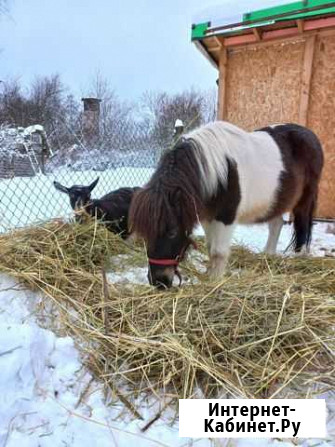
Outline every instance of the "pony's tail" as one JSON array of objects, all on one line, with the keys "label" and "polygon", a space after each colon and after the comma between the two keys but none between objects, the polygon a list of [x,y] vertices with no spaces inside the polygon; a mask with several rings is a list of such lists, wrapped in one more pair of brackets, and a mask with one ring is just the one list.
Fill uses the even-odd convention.
[{"label": "pony's tail", "polygon": [[317,201],[317,195],[315,194],[309,201],[302,206],[299,203],[293,211],[293,233],[292,238],[289,245],[287,249],[292,249],[296,252],[300,252],[304,245],[307,251],[308,251],[311,243],[313,226],[313,218],[316,207]]}]

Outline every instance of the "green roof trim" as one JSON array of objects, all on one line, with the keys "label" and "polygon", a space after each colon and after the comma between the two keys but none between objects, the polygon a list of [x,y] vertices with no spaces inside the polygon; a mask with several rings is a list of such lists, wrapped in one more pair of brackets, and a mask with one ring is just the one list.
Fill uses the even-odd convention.
[{"label": "green roof trim", "polygon": [[191,39],[194,40],[200,39],[204,37],[208,28],[210,27],[210,22],[204,22],[206,23],[195,24],[197,25],[192,25],[192,34]]},{"label": "green roof trim", "polygon": [[328,0],[302,0],[290,4],[286,4],[249,12],[243,14],[243,20],[239,23],[232,23],[231,26],[227,25],[221,28],[217,26],[213,28],[213,32],[211,32],[211,23],[209,22],[192,25],[191,41],[201,40],[209,35],[233,35],[245,29],[264,26],[284,21],[302,19],[310,17],[331,14],[335,14],[335,2]]},{"label": "green roof trim", "polygon": [[[305,16],[310,13],[316,14],[320,14],[320,10],[325,14],[325,9],[327,5],[329,5],[329,9],[335,11],[334,2],[335,1],[323,0],[304,0],[293,3],[259,10],[252,12],[245,13],[243,16],[243,21],[249,21],[253,22],[271,18],[276,18],[280,20],[287,20],[291,17],[293,17],[295,12],[302,11],[299,15]],[[316,11],[307,11],[312,8],[316,8]],[[276,17],[276,16],[286,15],[284,17]],[[293,16],[287,15],[292,12]]]},{"label": "green roof trim", "polygon": [[[308,11],[301,13],[299,13],[282,18],[277,19],[277,21],[292,20],[302,18],[306,18],[315,16],[319,16],[321,11],[320,10],[317,10],[313,11]],[[331,7],[322,9],[322,15],[328,14],[335,13],[335,6],[333,7]]]}]

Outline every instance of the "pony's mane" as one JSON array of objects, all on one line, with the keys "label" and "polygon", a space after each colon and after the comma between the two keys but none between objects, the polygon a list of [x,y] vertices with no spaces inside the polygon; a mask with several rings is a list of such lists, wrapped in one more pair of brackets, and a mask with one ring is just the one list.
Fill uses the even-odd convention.
[{"label": "pony's mane", "polygon": [[234,159],[234,148],[249,134],[233,125],[225,122],[214,122],[198,129],[188,134],[171,150],[166,153],[162,158],[157,169],[147,185],[140,191],[136,193],[132,202],[129,214],[130,222],[130,229],[146,239],[154,239],[162,235],[178,224],[185,232],[191,232],[197,222],[206,202],[215,195],[219,187],[226,187],[228,172],[228,158]]},{"label": "pony's mane", "polygon": [[177,225],[189,234],[198,220],[198,212],[203,206],[199,167],[193,144],[187,141],[182,141],[173,149],[164,154],[157,169],[147,185],[135,194],[131,204],[129,215],[130,229],[146,239],[155,240]]},{"label": "pony's mane", "polygon": [[247,142],[251,134],[230,123],[223,121],[217,121],[210,123],[195,130],[186,135],[185,138],[194,142],[198,153],[199,167],[203,181],[204,193],[208,198],[215,194],[218,188],[219,184],[225,186],[227,182],[228,170],[227,158],[234,161],[236,152],[238,148],[247,146]]}]

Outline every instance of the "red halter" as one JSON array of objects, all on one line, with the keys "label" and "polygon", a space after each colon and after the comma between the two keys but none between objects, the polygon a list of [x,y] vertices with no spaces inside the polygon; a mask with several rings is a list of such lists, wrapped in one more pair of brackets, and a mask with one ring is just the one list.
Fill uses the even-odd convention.
[{"label": "red halter", "polygon": [[179,264],[179,260],[177,259],[179,256],[175,259],[157,259],[149,258],[149,263],[154,265],[169,266],[176,266]]},{"label": "red halter", "polygon": [[181,285],[182,279],[179,271],[178,268],[179,263],[183,260],[186,252],[189,246],[192,245],[194,249],[198,249],[196,242],[189,238],[187,242],[183,248],[182,249],[179,255],[174,259],[158,259],[150,258],[148,259],[149,263],[149,265],[168,266],[174,266],[174,272],[180,281],[179,286]]}]

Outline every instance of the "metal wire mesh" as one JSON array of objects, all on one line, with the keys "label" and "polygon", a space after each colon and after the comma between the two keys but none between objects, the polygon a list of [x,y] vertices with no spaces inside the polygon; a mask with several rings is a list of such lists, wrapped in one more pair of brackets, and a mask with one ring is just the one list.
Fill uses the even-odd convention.
[{"label": "metal wire mesh", "polygon": [[[91,195],[94,199],[123,186],[141,186],[148,181],[161,155],[162,149],[156,146],[141,129],[133,129],[132,133],[98,141],[93,148],[88,148],[81,142],[63,150],[59,150],[48,159],[43,167],[39,166],[29,170],[27,176],[8,175],[8,170],[3,171],[0,177],[0,232],[5,232],[15,228],[32,225],[55,218],[67,218],[73,215],[68,196],[56,190],[53,184],[54,180],[66,186],[91,184],[98,176],[100,180]],[[26,157],[15,158],[14,150],[10,166],[20,163]],[[2,141],[3,154],[6,154],[6,141]]]}]

